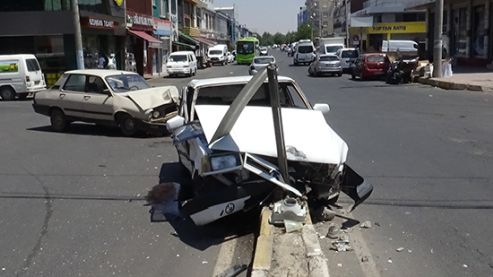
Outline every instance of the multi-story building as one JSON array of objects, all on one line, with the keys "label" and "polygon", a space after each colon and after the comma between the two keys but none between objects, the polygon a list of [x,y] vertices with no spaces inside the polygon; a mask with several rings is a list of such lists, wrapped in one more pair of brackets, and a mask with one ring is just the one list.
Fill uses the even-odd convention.
[{"label": "multi-story building", "polygon": [[[493,63],[493,22],[492,18],[493,12],[493,1],[489,0],[476,0],[472,1],[468,0],[444,0],[443,29],[442,28],[443,44],[447,56],[453,57],[457,63],[464,65],[471,65],[482,66]],[[427,52],[430,59],[433,55],[433,49],[435,18],[435,0],[416,0],[414,8],[426,9],[427,27]]]},{"label": "multi-story building", "polygon": [[308,20],[312,28],[314,37],[326,37],[334,35],[333,24],[333,16],[335,3],[331,0],[307,0],[305,5],[308,12]]},{"label": "multi-story building", "polygon": [[[0,12],[0,54],[32,53],[36,55],[45,74],[48,84],[55,82],[59,74],[67,70],[76,68],[75,29],[74,21],[70,0],[21,1],[15,0],[2,0]],[[86,68],[96,68],[99,55],[108,56],[112,54],[116,55],[117,68],[123,68],[125,58],[124,45],[126,35],[125,20],[125,10],[121,1],[107,0],[79,0],[80,19],[83,47],[84,64]]]},{"label": "multi-story building", "polygon": [[[219,17],[219,22],[223,25],[218,27],[220,28],[216,31],[220,32],[220,36],[224,37],[225,34],[227,39],[223,41],[228,44],[232,47],[236,42],[239,37],[237,26],[237,19],[238,17],[235,11],[235,7],[215,7],[217,18]],[[226,24],[226,30],[224,30],[224,21]]]},{"label": "multi-story building", "polygon": [[297,27],[299,28],[304,24],[310,22],[308,21],[309,17],[309,13],[305,5],[304,7],[300,7],[299,14],[298,12],[297,19]]},{"label": "multi-story building", "polygon": [[[350,40],[353,42],[362,42],[361,46],[363,50],[372,52],[375,51],[380,51],[383,40],[413,40],[419,43],[423,51],[426,43],[426,29],[425,14],[424,10],[416,9],[412,8],[417,0],[366,0],[363,4],[363,9],[352,13],[350,25]],[[364,22],[367,24],[356,26],[355,22]]]},{"label": "multi-story building", "polygon": [[[363,8],[363,4],[364,0],[354,0],[350,1],[346,0],[337,0],[334,2],[333,25],[333,31],[336,36],[346,36],[350,21],[351,13],[357,12]],[[350,42],[349,45],[353,45]]]}]

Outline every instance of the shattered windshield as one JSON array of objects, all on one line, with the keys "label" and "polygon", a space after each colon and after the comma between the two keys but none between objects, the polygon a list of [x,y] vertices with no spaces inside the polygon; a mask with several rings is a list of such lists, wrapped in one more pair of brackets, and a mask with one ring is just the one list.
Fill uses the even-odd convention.
[{"label": "shattered windshield", "polygon": [[[237,96],[245,84],[236,84],[232,85],[205,87],[199,89],[196,101],[196,105],[230,105]],[[280,83],[279,86],[281,107],[286,107],[307,108],[302,99],[293,85],[286,83]],[[268,84],[264,83],[253,97],[248,104],[248,106],[263,106],[270,107],[270,100]]]},{"label": "shattered windshield", "polygon": [[145,80],[142,76],[135,74],[121,74],[119,75],[112,75],[105,78],[107,82],[111,88],[114,92],[124,92],[140,90],[150,88],[150,86]]}]

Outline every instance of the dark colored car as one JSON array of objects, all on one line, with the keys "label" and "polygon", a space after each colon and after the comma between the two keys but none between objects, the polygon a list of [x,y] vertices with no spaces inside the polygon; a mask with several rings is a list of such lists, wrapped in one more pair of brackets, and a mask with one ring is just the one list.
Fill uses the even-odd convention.
[{"label": "dark colored car", "polygon": [[362,55],[356,59],[353,65],[351,74],[353,80],[358,76],[361,80],[369,78],[385,76],[390,64],[390,62],[386,54],[380,53],[372,53],[370,54],[366,54]]}]

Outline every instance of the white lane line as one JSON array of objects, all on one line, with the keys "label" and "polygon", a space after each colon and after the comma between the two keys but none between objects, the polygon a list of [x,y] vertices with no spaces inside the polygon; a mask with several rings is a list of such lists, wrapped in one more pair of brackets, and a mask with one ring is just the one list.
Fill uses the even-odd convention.
[{"label": "white lane line", "polygon": [[238,238],[232,238],[222,243],[219,252],[214,269],[212,276],[215,277],[220,275],[233,266],[234,254],[235,251]]}]

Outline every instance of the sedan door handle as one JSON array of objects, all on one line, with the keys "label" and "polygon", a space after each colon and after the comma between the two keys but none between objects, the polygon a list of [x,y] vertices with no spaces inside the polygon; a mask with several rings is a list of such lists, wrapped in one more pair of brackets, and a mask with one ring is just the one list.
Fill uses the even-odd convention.
[{"label": "sedan door handle", "polygon": [[66,94],[62,93],[60,93],[59,96],[59,98],[64,98]]},{"label": "sedan door handle", "polygon": [[85,101],[86,100],[87,100],[91,98],[91,96],[85,96],[83,97]]}]

